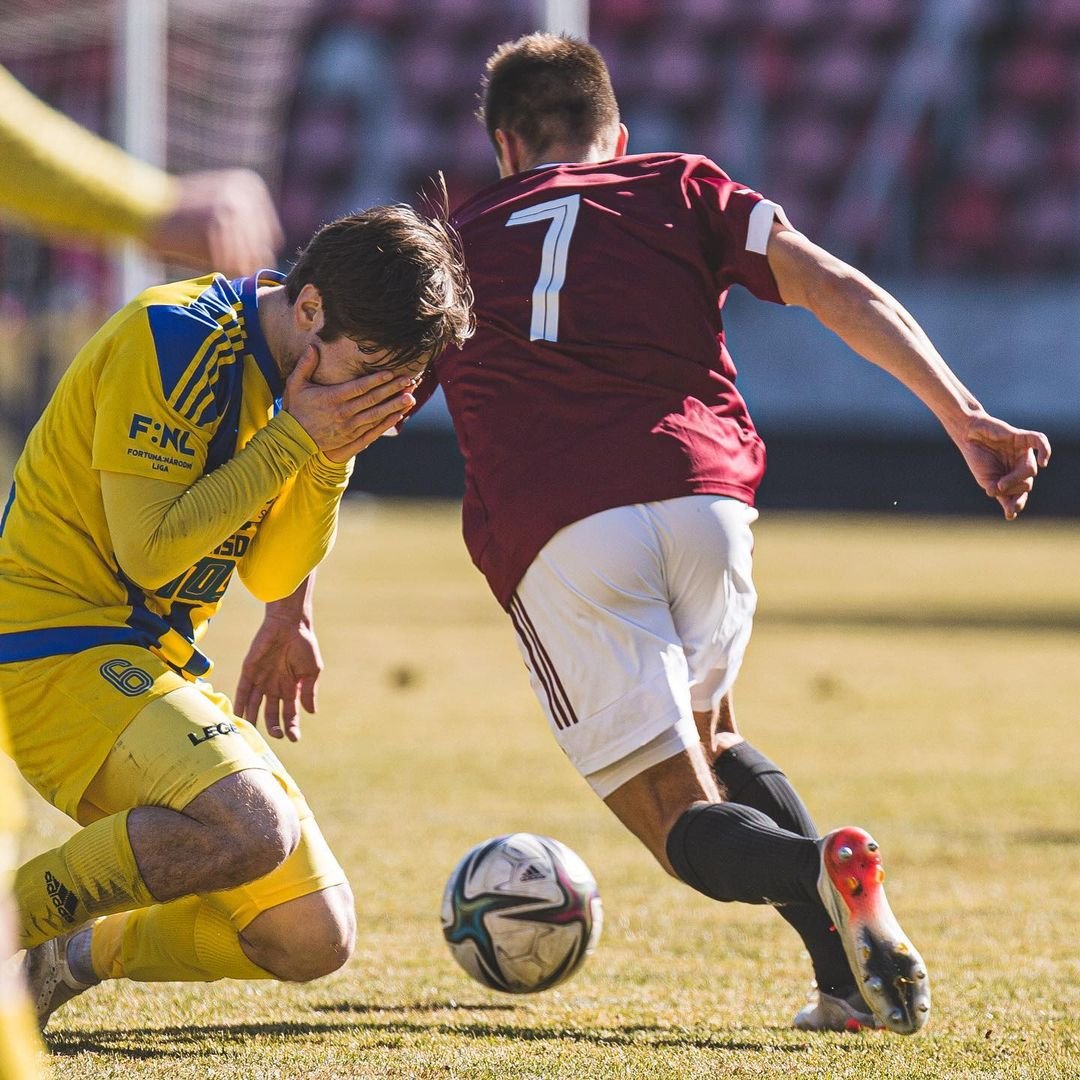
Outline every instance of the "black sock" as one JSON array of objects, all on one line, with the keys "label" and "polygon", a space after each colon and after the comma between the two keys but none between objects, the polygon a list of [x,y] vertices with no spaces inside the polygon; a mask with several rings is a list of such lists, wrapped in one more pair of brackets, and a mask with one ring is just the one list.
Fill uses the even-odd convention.
[{"label": "black sock", "polygon": [[699,804],[684,812],[672,828],[666,844],[667,854],[673,868],[682,880],[698,891],[716,900],[757,904],[809,903],[815,896],[820,864],[818,848],[813,841],[781,829],[765,815],[749,807],[730,803]]},{"label": "black sock", "polygon": [[[721,754],[714,763],[714,771],[730,802],[754,808],[773,820],[780,827],[807,837],[817,837],[817,831],[806,807],[782,770],[762,753],[745,741]],[[799,933],[811,958],[816,982],[823,992],[845,996],[856,984],[840,940],[823,906],[815,895],[814,903],[785,905],[777,908],[778,913]]]},{"label": "black sock", "polygon": [[722,787],[723,797],[729,801],[752,807],[762,812],[782,828],[806,837],[816,838],[818,834],[808,810],[782,770],[755,747],[744,741],[719,755],[714,764],[714,771]]}]

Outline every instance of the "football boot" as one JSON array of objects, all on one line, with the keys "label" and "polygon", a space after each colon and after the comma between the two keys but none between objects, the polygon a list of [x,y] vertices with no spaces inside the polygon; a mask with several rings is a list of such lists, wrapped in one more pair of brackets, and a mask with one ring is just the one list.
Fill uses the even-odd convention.
[{"label": "football boot", "polygon": [[83,983],[72,974],[67,960],[67,946],[71,939],[81,931],[87,931],[88,927],[81,927],[49,940],[27,951],[22,964],[23,975],[31,1002],[36,1011],[39,1027],[43,1031],[52,1014],[60,1007],[97,983]]},{"label": "football boot", "polygon": [[875,1017],[891,1032],[910,1035],[924,1026],[930,1013],[930,989],[928,973],[924,961],[900,927],[887,902],[883,886],[884,872],[878,844],[862,828],[846,827],[831,832],[817,841],[822,858],[817,890],[840,937],[859,991]]},{"label": "football boot", "polygon": [[837,996],[820,991],[815,982],[812,987],[807,1003],[799,1010],[794,1019],[794,1028],[806,1031],[856,1032],[865,1029],[880,1029],[883,1025],[869,1010],[860,993],[856,990],[846,997]]}]

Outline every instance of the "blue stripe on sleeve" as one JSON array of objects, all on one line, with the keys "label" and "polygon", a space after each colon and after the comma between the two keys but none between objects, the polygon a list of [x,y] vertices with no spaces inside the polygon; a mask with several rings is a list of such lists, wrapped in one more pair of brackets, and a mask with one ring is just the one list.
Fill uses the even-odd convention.
[{"label": "blue stripe on sleeve", "polygon": [[[231,328],[238,328],[240,300],[228,281],[219,277],[189,304],[155,304],[147,307],[146,312],[156,352],[165,397],[180,405],[217,361],[218,347],[234,348],[228,334]],[[201,362],[184,383],[182,391],[177,393],[179,384],[194,359],[200,352],[204,354]],[[213,344],[216,337],[221,339],[218,345]]]}]

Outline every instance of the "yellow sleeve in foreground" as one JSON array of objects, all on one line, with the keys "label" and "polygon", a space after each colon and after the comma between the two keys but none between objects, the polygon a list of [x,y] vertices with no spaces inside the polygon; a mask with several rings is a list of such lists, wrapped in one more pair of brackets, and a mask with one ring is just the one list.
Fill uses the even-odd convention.
[{"label": "yellow sleeve in foreground", "polygon": [[348,485],[353,463],[339,464],[330,461],[321,454],[315,454],[288,484],[261,524],[251,547],[238,565],[238,571],[246,587],[259,600],[270,602],[289,596],[322,560],[332,546],[336,533],[340,500]]},{"label": "yellow sleeve in foreground", "polygon": [[229,538],[280,492],[287,481],[316,453],[315,444],[291,414],[281,412],[229,461],[186,488],[167,480],[110,472],[101,473],[103,503],[114,550],[121,569],[138,585],[153,590],[172,580]]},{"label": "yellow sleeve in foreground", "polygon": [[172,209],[177,200],[175,181],[165,173],[134,158],[47,106],[22,86],[11,74],[0,66],[0,207],[41,227],[93,237],[143,237],[149,228]]}]

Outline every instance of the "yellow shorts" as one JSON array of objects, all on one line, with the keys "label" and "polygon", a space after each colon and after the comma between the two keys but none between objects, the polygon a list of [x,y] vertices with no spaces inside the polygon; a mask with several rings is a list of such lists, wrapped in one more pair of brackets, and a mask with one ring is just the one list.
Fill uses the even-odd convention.
[{"label": "yellow shorts", "polygon": [[[271,772],[293,803],[301,824],[301,843],[282,865],[266,877],[219,896],[240,930],[267,908],[346,882],[345,874],[326,843],[299,788],[255,728],[234,714],[230,701],[205,682],[189,683],[146,650],[105,648],[62,658],[50,658],[49,665],[81,678],[80,683],[66,682],[62,692],[37,677],[35,701],[53,706],[33,717],[42,730],[24,719],[13,729],[16,762],[38,790],[82,825],[130,808],[151,804],[181,811],[192,799],[222,778],[249,769]],[[55,708],[70,701],[79,705],[60,725]],[[60,730],[69,726],[84,729],[84,744]],[[100,688],[111,679],[124,684],[111,695]],[[52,746],[58,757],[49,760],[42,747]],[[49,792],[63,792],[63,800],[50,798]],[[29,758],[33,768],[26,769],[23,758]],[[0,665],[0,670],[27,665]]]},{"label": "yellow shorts", "polygon": [[49,802],[76,820],[83,793],[113,748],[117,738],[140,710],[156,698],[190,684],[148,650],[132,646],[104,646],[79,653],[0,665],[0,691],[6,707],[12,755],[26,780]]}]

